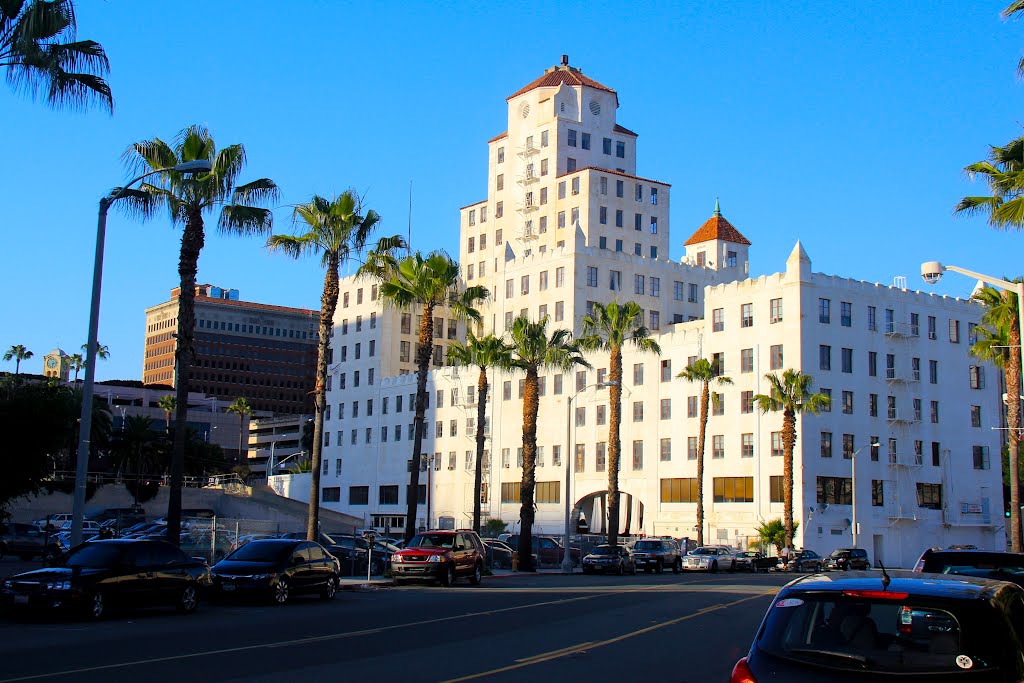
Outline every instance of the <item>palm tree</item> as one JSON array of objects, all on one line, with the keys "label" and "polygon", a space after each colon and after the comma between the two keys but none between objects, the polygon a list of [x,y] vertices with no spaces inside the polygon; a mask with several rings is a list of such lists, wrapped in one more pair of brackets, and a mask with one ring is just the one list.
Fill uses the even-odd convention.
[{"label": "palm tree", "polygon": [[[781,551],[785,543],[785,527],[781,519],[772,519],[774,520],[760,522],[756,530],[758,537],[758,542],[762,548],[762,552],[767,552],[768,547],[774,547],[777,554],[781,554]],[[799,522],[794,522],[794,533],[799,526]]]},{"label": "palm tree", "polygon": [[220,209],[218,227],[221,232],[232,235],[268,234],[272,227],[273,213],[258,205],[278,200],[278,188],[272,181],[265,178],[238,185],[238,177],[246,162],[245,148],[241,143],[218,149],[210,133],[204,126],[195,125],[180,131],[173,146],[158,138],[136,142],[123,154],[127,168],[134,175],[150,170],[167,169],[188,161],[209,160],[213,166],[209,173],[193,174],[167,170],[156,176],[154,183],[143,183],[139,189],[124,191],[122,204],[133,214],[145,220],[152,218],[162,209],[167,211],[173,224],[184,224],[178,265],[179,281],[177,342],[175,351],[176,385],[176,418],[167,519],[169,538],[173,540],[179,537],[182,477],[184,472],[190,367],[194,354],[196,276],[199,256],[205,239],[203,214]]},{"label": "palm tree", "polygon": [[[727,385],[732,384],[732,379],[721,374],[721,367],[701,357],[677,375],[691,383],[700,383],[701,389],[700,415],[697,456],[697,546],[704,546],[704,475],[705,469],[704,460],[709,403],[711,399],[710,386],[713,383],[720,385]],[[719,399],[717,392],[713,399],[717,405]]]},{"label": "palm tree", "polygon": [[69,369],[74,371],[74,382],[77,383],[80,371],[84,368],[85,364],[82,354],[76,353],[69,356],[68,359]]},{"label": "palm tree", "polygon": [[151,429],[151,422],[149,417],[137,415],[130,415],[126,419],[119,434],[120,458],[119,469],[125,470],[131,467],[135,472],[135,486],[132,492],[135,498],[134,503],[138,505],[138,495],[141,479],[141,473],[144,467],[152,472],[159,463],[158,451],[154,446],[155,436]]},{"label": "palm tree", "polygon": [[1018,458],[1012,456],[1018,453],[1020,441],[1020,396],[1021,368],[1019,316],[1020,312],[1017,294],[1011,291],[1000,292],[990,287],[984,287],[971,297],[987,307],[982,319],[983,327],[976,328],[977,340],[970,350],[971,355],[990,361],[1003,370],[1007,392],[1007,430],[1009,453],[1010,519],[1011,549],[1015,552],[1021,552],[1020,487],[1020,478]]},{"label": "palm tree", "polygon": [[608,475],[608,543],[614,547],[618,544],[619,524],[619,471],[621,455],[620,427],[621,423],[622,357],[622,346],[629,345],[640,351],[661,354],[660,345],[650,337],[650,331],[643,325],[644,315],[643,309],[633,301],[620,305],[616,300],[607,305],[595,303],[591,311],[582,320],[582,336],[578,341],[579,348],[587,352],[604,351],[609,352],[609,426],[607,471]]},{"label": "palm tree", "polygon": [[963,197],[954,209],[954,213],[968,215],[987,214],[990,226],[996,229],[1024,229],[1024,136],[1014,140],[1002,147],[991,146],[988,159],[969,165],[964,169],[970,178],[981,176],[988,186],[990,195]]},{"label": "palm tree", "polygon": [[[109,347],[100,343],[97,343],[97,358],[104,360],[108,359],[110,355]],[[88,343],[81,345],[82,354],[88,354]]]},{"label": "palm tree", "polygon": [[[1004,19],[1010,19],[1013,15],[1024,12],[1024,0],[1014,0],[1008,7],[1001,12],[1001,17]],[[1019,78],[1024,78],[1024,57],[1022,57],[1018,64],[1017,73]]]},{"label": "palm tree", "polygon": [[486,404],[489,391],[489,384],[487,373],[489,369],[507,370],[511,368],[511,353],[509,345],[503,338],[491,334],[478,338],[470,329],[465,346],[459,342],[452,343],[448,348],[449,362],[457,365],[474,366],[479,368],[477,384],[476,453],[474,484],[473,530],[479,534],[481,529],[481,497],[483,464],[485,445]]},{"label": "palm tree", "polygon": [[[549,337],[547,333],[547,316],[536,322],[531,322],[526,316],[520,316],[513,322],[510,333],[511,337],[512,368],[526,373],[523,397],[523,468],[520,492],[521,506],[520,514],[521,528],[518,547],[519,567],[524,571],[534,571],[532,545],[532,527],[535,515],[534,504],[537,433],[537,418],[539,407],[539,371],[546,370],[569,371],[575,367],[590,367],[569,330],[561,329],[554,330]],[[570,551],[567,543],[564,552]],[[573,455],[566,453],[567,458]]]},{"label": "palm tree", "polygon": [[7,68],[7,80],[15,90],[25,92],[34,99],[41,95],[50,106],[76,108],[96,104],[112,113],[113,103],[110,87],[104,78],[109,72],[109,62],[101,45],[93,40],[76,40],[77,24],[72,0],[8,0],[0,3],[0,66]]},{"label": "palm tree", "polygon": [[157,403],[157,407],[165,411],[165,434],[170,437],[170,430],[171,414],[175,411],[177,400],[175,396],[170,394],[167,394],[159,399]]},{"label": "palm tree", "polygon": [[764,378],[769,382],[769,393],[754,395],[755,404],[762,413],[783,411],[783,426],[781,435],[783,448],[783,485],[785,540],[786,547],[793,548],[793,537],[796,529],[793,514],[793,452],[797,435],[796,426],[796,414],[806,412],[817,414],[830,405],[830,397],[820,393],[810,393],[813,377],[792,369],[786,369],[780,378],[776,373],[767,373]]},{"label": "palm tree", "polygon": [[359,270],[359,274],[380,281],[380,298],[385,305],[404,310],[417,309],[421,311],[416,352],[417,378],[414,437],[410,481],[407,493],[407,518],[404,538],[408,542],[415,533],[419,475],[421,466],[427,394],[426,384],[432,353],[433,331],[433,312],[440,307],[446,307],[454,317],[476,322],[482,319],[476,306],[490,297],[486,287],[474,286],[462,290],[458,263],[442,251],[431,252],[425,256],[417,252],[398,259],[394,254],[393,244],[385,244],[370,252],[366,262]]},{"label": "palm tree", "polygon": [[252,414],[253,410],[252,406],[245,397],[238,397],[226,408],[226,412],[237,414],[240,420],[238,442],[238,452],[237,461],[239,464],[243,462],[243,433],[245,420]]},{"label": "palm tree", "polygon": [[12,345],[3,355],[3,360],[6,361],[15,360],[16,364],[16,368],[15,377],[17,377],[20,371],[20,361],[29,359],[33,356],[33,352],[29,350],[22,344]]},{"label": "palm tree", "polygon": [[[369,210],[364,213],[360,197],[352,189],[331,200],[314,195],[310,202],[293,208],[293,222],[304,224],[300,235],[271,235],[267,246],[272,250],[280,250],[295,258],[308,254],[320,254],[325,273],[319,323],[317,372],[314,398],[315,408],[314,434],[312,448],[310,502],[307,521],[307,536],[310,541],[318,538],[319,506],[324,413],[326,405],[326,386],[328,367],[329,342],[339,295],[340,266],[362,252],[380,219],[375,211]],[[401,237],[395,236],[381,246],[384,250],[402,245]]]}]

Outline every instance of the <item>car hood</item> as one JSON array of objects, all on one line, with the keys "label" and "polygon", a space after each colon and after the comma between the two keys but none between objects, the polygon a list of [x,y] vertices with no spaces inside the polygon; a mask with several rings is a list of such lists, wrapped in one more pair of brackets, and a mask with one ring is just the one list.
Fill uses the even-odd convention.
[{"label": "car hood", "polygon": [[450,548],[427,546],[419,546],[412,548],[405,548],[398,551],[394,554],[407,555],[418,555],[422,554],[427,555],[444,554],[451,551]]},{"label": "car hood", "polygon": [[269,562],[243,561],[226,561],[222,560],[211,568],[211,572],[218,575],[244,575],[264,573],[273,573],[281,570],[279,563]]},{"label": "car hood", "polygon": [[69,580],[76,576],[85,577],[94,576],[110,572],[112,570],[103,568],[99,569],[83,568],[80,570],[69,568],[53,567],[55,568],[45,568],[17,574],[8,578],[8,580],[21,581],[30,581],[43,582]]}]

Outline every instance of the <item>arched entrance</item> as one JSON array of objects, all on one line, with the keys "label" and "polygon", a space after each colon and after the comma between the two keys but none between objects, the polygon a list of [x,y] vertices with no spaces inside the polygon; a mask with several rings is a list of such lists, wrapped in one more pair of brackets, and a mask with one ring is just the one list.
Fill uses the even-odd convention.
[{"label": "arched entrance", "polygon": [[[607,534],[608,528],[607,506],[608,502],[608,490],[593,492],[579,499],[574,505],[571,516],[573,528],[582,533],[597,534]],[[644,504],[639,498],[627,492],[619,490],[619,535],[631,536],[642,534],[644,518]]]}]

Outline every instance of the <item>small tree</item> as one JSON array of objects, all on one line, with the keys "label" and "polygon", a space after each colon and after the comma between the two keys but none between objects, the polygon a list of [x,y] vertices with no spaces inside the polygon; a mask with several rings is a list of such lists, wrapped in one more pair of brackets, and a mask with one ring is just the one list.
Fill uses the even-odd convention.
[{"label": "small tree", "polygon": [[169,394],[160,398],[157,403],[158,408],[159,408],[165,412],[165,433],[169,438],[170,434],[170,430],[171,414],[176,410],[176,396]]},{"label": "small tree", "polygon": [[236,463],[241,464],[247,460],[243,457],[243,433],[247,419],[253,410],[251,405],[246,398],[240,397],[234,400],[225,411],[239,415],[238,453]]},{"label": "small tree", "polygon": [[18,344],[13,346],[4,353],[3,358],[4,361],[8,361],[15,360],[16,364],[16,368],[15,377],[17,377],[20,371],[20,361],[29,359],[33,356],[33,352],[28,349],[23,345]]}]

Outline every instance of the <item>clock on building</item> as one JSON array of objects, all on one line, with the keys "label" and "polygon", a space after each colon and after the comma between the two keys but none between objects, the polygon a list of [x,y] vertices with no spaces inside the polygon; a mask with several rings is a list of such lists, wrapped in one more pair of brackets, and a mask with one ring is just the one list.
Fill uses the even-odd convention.
[{"label": "clock on building", "polygon": [[56,369],[58,365],[58,360],[54,357],[49,357],[46,362],[47,368],[51,369]]}]

